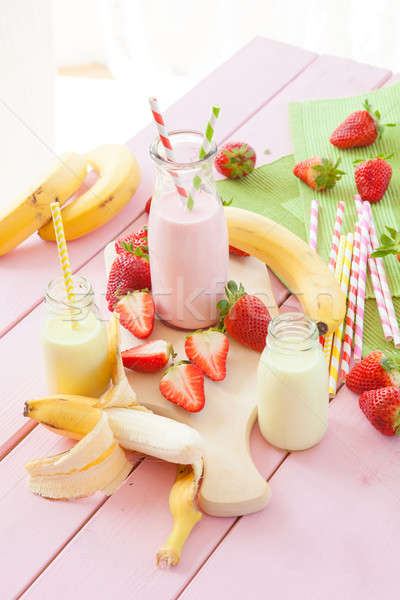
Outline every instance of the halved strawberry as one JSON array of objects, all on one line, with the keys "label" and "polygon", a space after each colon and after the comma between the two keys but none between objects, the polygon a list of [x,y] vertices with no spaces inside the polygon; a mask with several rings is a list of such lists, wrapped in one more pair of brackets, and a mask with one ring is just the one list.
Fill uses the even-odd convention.
[{"label": "halved strawberry", "polygon": [[185,350],[187,357],[201,369],[206,376],[215,381],[220,381],[226,378],[226,363],[229,346],[229,341],[225,334],[216,330],[210,329],[203,331],[198,331],[187,337],[185,343]]},{"label": "halved strawberry", "polygon": [[129,293],[121,298],[118,302],[115,308],[120,317],[120,323],[134,335],[138,338],[142,339],[148,337],[151,333],[153,329],[154,323],[155,308],[153,299],[150,293],[145,291],[138,291],[133,293]]},{"label": "halved strawberry", "polygon": [[181,361],[168,369],[162,378],[159,386],[161,394],[169,401],[191,412],[199,412],[203,408],[205,403],[204,386],[204,376],[201,370],[195,365],[187,361]]},{"label": "halved strawberry", "polygon": [[148,373],[155,372],[165,367],[167,364],[171,355],[174,356],[173,345],[163,340],[154,340],[134,347],[121,353],[124,366],[130,369],[141,372]]}]

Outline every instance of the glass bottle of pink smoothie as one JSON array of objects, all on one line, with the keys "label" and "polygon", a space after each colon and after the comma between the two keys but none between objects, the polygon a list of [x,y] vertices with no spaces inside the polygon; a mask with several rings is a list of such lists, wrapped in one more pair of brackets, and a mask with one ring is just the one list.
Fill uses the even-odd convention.
[{"label": "glass bottle of pink smoothie", "polygon": [[[217,303],[224,295],[224,288],[228,279],[229,252],[227,227],[222,204],[217,192],[212,169],[217,147],[213,144],[208,154],[202,159],[198,159],[203,135],[194,131],[176,131],[170,133],[170,140],[174,150],[175,162],[168,161],[161,142],[158,137],[150,147],[150,154],[156,165],[156,179],[150,211],[148,237],[152,288],[157,314],[164,321],[177,327],[187,329],[198,329],[214,325],[218,319]],[[177,179],[188,195],[187,199],[179,195],[176,185]]]}]

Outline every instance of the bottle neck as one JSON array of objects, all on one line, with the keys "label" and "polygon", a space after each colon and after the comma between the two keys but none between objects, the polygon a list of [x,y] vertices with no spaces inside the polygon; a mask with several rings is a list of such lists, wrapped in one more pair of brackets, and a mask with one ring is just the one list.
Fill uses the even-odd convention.
[{"label": "bottle neck", "polygon": [[306,352],[318,347],[319,341],[319,336],[318,329],[315,322],[304,314],[292,312],[279,315],[272,320],[269,325],[266,345],[269,350],[287,354],[294,354],[300,352]]},{"label": "bottle neck", "polygon": [[47,310],[52,316],[75,321],[81,320],[86,317],[89,311],[95,311],[96,309],[94,294],[90,282],[85,278],[81,276],[73,276],[72,278],[74,297],[74,301],[68,298],[65,288],[64,279],[61,277],[53,280],[48,284],[45,295],[45,302]]}]

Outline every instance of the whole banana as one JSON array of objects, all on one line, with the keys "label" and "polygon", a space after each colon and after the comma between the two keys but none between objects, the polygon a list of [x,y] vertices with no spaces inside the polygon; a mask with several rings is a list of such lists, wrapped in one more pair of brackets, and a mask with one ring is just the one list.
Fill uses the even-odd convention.
[{"label": "whole banana", "polygon": [[321,257],[304,242],[284,227],[265,217],[256,213],[234,207],[224,207],[228,228],[230,244],[258,258],[269,266],[285,283],[298,298],[306,314],[316,321],[321,336],[335,331],[344,319],[346,306],[346,299],[333,274]]},{"label": "whole banana", "polygon": [[[87,234],[101,226],[114,217],[129,201],[139,185],[140,179],[140,169],[135,157],[125,145],[110,144],[100,146],[86,154],[85,159],[100,176],[91,188],[68,204],[62,211],[62,215],[66,239],[70,240],[78,238]],[[39,234],[42,239],[55,241],[55,236],[53,226],[51,222],[39,229]]]}]

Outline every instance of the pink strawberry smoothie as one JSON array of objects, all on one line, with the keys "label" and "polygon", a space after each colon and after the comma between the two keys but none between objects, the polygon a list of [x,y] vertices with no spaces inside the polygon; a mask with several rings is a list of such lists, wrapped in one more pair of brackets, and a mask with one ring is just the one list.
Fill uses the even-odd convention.
[{"label": "pink strawberry smoothie", "polygon": [[161,319],[177,327],[187,329],[197,329],[207,327],[216,323],[218,315],[216,304],[224,295],[224,290],[228,277],[228,236],[223,207],[219,199],[201,189],[196,195],[193,209],[189,210],[183,206],[181,199],[175,191],[153,196],[149,220],[149,230],[148,235],[152,291],[157,313]]}]

